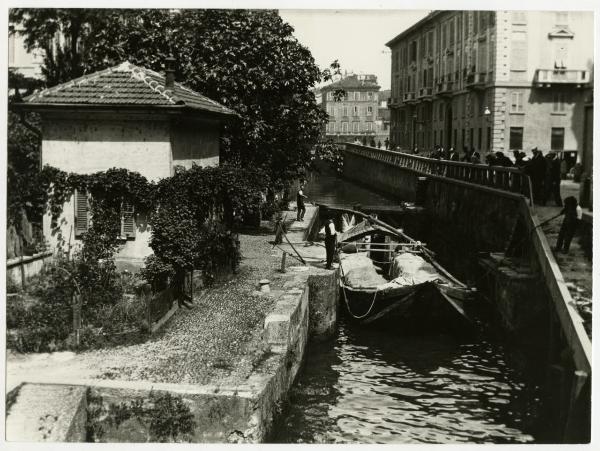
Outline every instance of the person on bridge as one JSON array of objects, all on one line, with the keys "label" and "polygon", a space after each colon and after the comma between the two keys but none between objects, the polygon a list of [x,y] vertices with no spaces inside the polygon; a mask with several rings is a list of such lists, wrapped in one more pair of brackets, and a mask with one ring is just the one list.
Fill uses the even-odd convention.
[{"label": "person on bridge", "polygon": [[542,152],[536,148],[532,149],[533,156],[526,167],[526,172],[529,176],[531,180],[534,202],[540,205],[543,201],[544,195],[544,183],[547,161],[543,156]]},{"label": "person on bridge", "polygon": [[453,161],[458,161],[460,160],[458,152],[453,148],[455,147],[450,147],[448,154],[448,160]]},{"label": "person on bridge", "polygon": [[305,182],[301,180],[299,188],[297,192],[297,221],[303,221],[306,210],[305,204],[305,200],[308,197],[304,194]]},{"label": "person on bridge", "polygon": [[555,249],[555,251],[561,251],[566,254],[569,252],[570,244],[576,232],[581,221],[583,212],[575,197],[571,196],[565,198],[564,207],[559,214],[564,214],[564,218],[560,229]]},{"label": "person on bridge", "polygon": [[388,138],[386,137],[384,141],[385,149],[388,150],[389,148],[389,146],[390,142]]},{"label": "person on bridge", "polygon": [[546,156],[547,163],[546,164],[546,169],[544,185],[544,193],[542,201],[542,205],[546,205],[548,198],[552,197],[557,206],[562,206],[562,201],[560,191],[561,176],[560,165],[561,164],[555,152],[550,151]]},{"label": "person on bridge", "polygon": [[326,258],[326,269],[331,269],[336,246],[337,234],[333,220],[330,218],[326,221],[325,228],[325,236]]}]

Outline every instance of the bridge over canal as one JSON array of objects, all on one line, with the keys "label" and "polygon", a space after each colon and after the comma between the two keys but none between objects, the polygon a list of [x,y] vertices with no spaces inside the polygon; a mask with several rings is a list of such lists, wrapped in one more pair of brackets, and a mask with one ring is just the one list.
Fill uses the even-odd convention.
[{"label": "bridge over canal", "polygon": [[428,242],[445,264],[452,265],[452,256],[470,254],[473,261],[478,262],[478,286],[493,306],[508,337],[530,355],[546,355],[543,367],[547,395],[548,429],[555,431],[555,442],[584,443],[590,440],[591,414],[591,343],[545,236],[533,205],[529,178],[518,169],[440,160],[346,143],[344,155],[344,177],[372,189],[405,200],[414,201],[424,207],[427,216]]}]

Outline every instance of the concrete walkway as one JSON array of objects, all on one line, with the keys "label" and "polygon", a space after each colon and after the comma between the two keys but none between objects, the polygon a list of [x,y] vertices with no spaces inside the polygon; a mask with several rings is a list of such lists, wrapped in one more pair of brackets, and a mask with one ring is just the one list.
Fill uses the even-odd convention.
[{"label": "concrete walkway", "polygon": [[[564,254],[556,251],[554,255],[580,314],[585,321],[584,325],[591,338],[592,294],[592,260],[586,257],[585,253],[579,243],[579,237],[575,237],[571,244],[569,254]],[[555,247],[563,216],[560,216],[542,227],[551,247]],[[555,205],[550,201],[548,206],[535,206],[535,211],[541,223],[558,214],[562,208]],[[561,184],[561,197],[573,196],[579,198],[579,184],[569,180],[563,180]],[[584,221],[592,222],[593,214],[588,209],[584,209]]]}]

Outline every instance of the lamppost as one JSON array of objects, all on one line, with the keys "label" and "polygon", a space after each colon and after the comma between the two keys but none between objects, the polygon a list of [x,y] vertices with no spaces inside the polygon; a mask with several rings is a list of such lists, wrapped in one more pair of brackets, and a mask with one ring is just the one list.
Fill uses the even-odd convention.
[{"label": "lamppost", "polygon": [[491,113],[490,109],[486,106],[485,105],[483,114],[486,120],[487,126],[487,151],[491,153],[491,125],[490,127],[491,119]]}]

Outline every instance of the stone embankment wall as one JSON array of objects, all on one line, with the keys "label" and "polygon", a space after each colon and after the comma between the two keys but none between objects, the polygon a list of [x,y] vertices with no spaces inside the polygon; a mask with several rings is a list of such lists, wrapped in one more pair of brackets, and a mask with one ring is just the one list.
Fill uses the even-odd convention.
[{"label": "stone embankment wall", "polygon": [[[437,254],[439,260],[466,282],[477,285],[488,299],[496,312],[503,330],[525,355],[525,361],[540,362],[544,374],[548,416],[544,420],[553,427],[543,428],[552,432],[551,442],[583,443],[590,438],[591,345],[545,236],[538,226],[539,220],[522,195],[460,180],[422,173],[414,169],[391,164],[384,157],[377,159],[351,152],[346,152],[344,162],[344,176],[372,189],[397,197],[399,200],[418,201],[425,209],[426,221],[408,220],[404,226],[408,234],[427,243]],[[482,253],[499,253],[499,258],[483,262],[483,270],[477,266]],[[515,259],[512,265],[506,259]],[[416,224],[427,225],[419,229]]]}]

